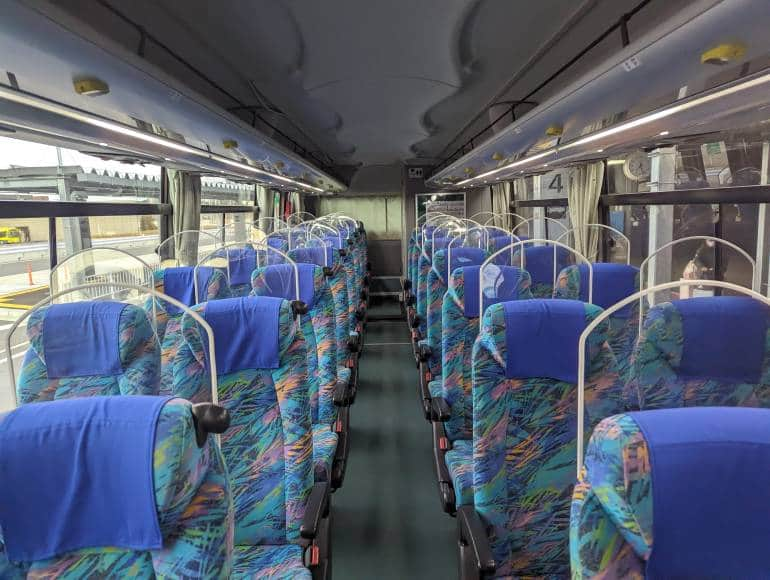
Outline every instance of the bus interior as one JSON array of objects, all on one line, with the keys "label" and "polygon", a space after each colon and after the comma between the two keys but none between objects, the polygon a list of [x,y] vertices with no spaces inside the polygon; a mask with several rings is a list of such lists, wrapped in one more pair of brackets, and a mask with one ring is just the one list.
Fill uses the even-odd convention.
[{"label": "bus interior", "polygon": [[461,579],[770,578],[770,232],[770,4],[765,0],[388,0],[220,0],[0,0],[0,579]]}]

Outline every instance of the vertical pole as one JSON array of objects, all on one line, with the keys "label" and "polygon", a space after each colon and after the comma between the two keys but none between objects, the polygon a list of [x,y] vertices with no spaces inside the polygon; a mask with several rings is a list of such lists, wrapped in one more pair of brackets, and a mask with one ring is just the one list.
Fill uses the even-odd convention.
[{"label": "vertical pole", "polygon": [[[602,203],[603,199],[607,194],[609,188],[608,179],[609,181],[607,160],[603,159],[603,180],[600,194],[598,211],[599,223],[607,226],[611,226],[609,218],[610,207]],[[610,255],[610,246],[609,242],[610,236],[609,231],[604,231],[600,228],[599,236],[601,242],[599,246],[600,260],[604,262],[609,261]]]},{"label": "vertical pole", "polygon": [[[545,207],[533,207],[534,228],[530,234],[534,239],[547,239],[546,221],[542,218],[546,217]],[[535,175],[533,178],[533,200],[538,200],[542,199],[542,175]]]},{"label": "vertical pole", "polygon": [[[170,237],[172,229],[172,224],[173,214],[161,214],[159,218],[160,242],[161,244]],[[165,165],[161,167],[160,186],[160,205],[166,205],[170,204],[169,198],[168,175]]]},{"label": "vertical pole", "polygon": [[[663,147],[650,152],[651,164],[651,171],[650,192],[674,190],[675,180],[676,147]],[[648,253],[652,254],[655,250],[673,239],[674,205],[649,205],[649,230]],[[647,288],[660,283],[670,281],[672,273],[672,253],[670,248],[656,255],[648,266],[647,279]],[[651,303],[655,297],[649,297]]]},{"label": "vertical pole", "polygon": [[54,269],[58,263],[57,240],[56,218],[52,217],[48,217],[48,232],[49,254],[49,263],[50,271]]},{"label": "vertical pole", "polygon": [[[756,262],[757,268],[755,280],[753,282],[755,291],[761,292],[761,282],[764,278],[763,273],[767,267],[768,275],[767,281],[768,287],[767,293],[770,297],[770,264],[767,263],[766,250],[766,227],[768,208],[768,203],[759,204],[758,211]],[[770,179],[770,142],[764,141],[762,147],[760,185],[767,186]]]}]

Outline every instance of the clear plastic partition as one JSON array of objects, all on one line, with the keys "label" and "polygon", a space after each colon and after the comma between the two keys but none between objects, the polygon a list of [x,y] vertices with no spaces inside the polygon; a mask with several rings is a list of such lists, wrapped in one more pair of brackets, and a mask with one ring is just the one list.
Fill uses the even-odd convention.
[{"label": "clear plastic partition", "polygon": [[298,225],[302,223],[311,221],[315,219],[315,217],[312,213],[308,212],[300,211],[302,212],[296,212],[288,216],[286,223],[289,227]]},{"label": "clear plastic partition", "polygon": [[289,226],[284,221],[274,217],[262,217],[252,223],[250,230],[250,240],[254,242],[262,242],[270,234],[279,230],[285,229]]},{"label": "clear plastic partition", "polygon": [[[555,241],[563,242],[579,250],[589,245],[593,245],[590,251],[582,252],[595,261],[599,261],[599,248],[603,243],[606,247],[609,255],[604,257],[604,262],[618,262],[630,264],[631,258],[631,244],[629,238],[621,231],[613,227],[602,224],[594,223],[570,229],[558,236]],[[589,234],[595,230],[598,235],[595,241],[589,240]]]},{"label": "clear plastic partition", "polygon": [[[79,375],[73,369],[71,377],[66,374],[67,369],[59,369],[57,378],[48,378],[48,372],[40,373],[40,364],[52,364],[57,354],[65,361],[69,350],[86,348],[89,344],[85,337],[74,334],[67,336],[65,342],[47,340],[45,320],[48,314],[47,308],[65,304],[121,303],[137,307],[136,313],[124,323],[132,325],[132,333],[120,333],[119,340],[136,341],[149,341],[157,347],[157,364],[160,365],[160,346],[157,335],[159,309],[146,307],[160,302],[174,307],[190,316],[208,338],[211,380],[210,402],[218,403],[214,346],[214,336],[210,327],[201,316],[177,300],[150,287],[125,283],[101,281],[100,282],[75,286],[54,293],[25,312],[16,320],[7,333],[4,347],[8,380],[4,381],[0,398],[0,412],[27,403],[53,399],[57,388],[67,389],[69,382],[77,381],[80,376],[100,376],[96,375]],[[89,387],[81,396],[97,395],[102,393]],[[45,342],[45,359],[38,354],[41,350]],[[137,348],[146,353],[147,347],[138,344]],[[122,313],[119,324],[124,324]],[[109,292],[103,292],[109,286]]]},{"label": "clear plastic partition", "polygon": [[[521,222],[528,220],[519,214],[511,212],[504,212],[502,213],[494,214],[483,221],[483,225],[492,225],[508,231],[514,227],[514,221],[517,220]],[[502,223],[502,225],[497,225],[498,223]]]},{"label": "clear plastic partition", "polygon": [[[327,239],[311,232],[310,228],[293,233],[290,246],[289,253],[293,256],[300,262],[313,263],[323,267],[330,266],[334,260],[331,257],[331,250],[338,246],[335,243],[336,239]],[[316,228],[317,233],[321,233],[322,230]],[[297,256],[302,257],[302,259],[297,258]]]},{"label": "clear plastic partition", "polygon": [[217,248],[222,246],[221,231],[214,234],[200,230],[185,230],[171,236],[159,245],[156,251],[160,268],[187,266],[195,266],[201,257],[208,255]]},{"label": "clear plastic partition", "polygon": [[520,239],[536,237],[540,239],[551,240],[556,240],[568,230],[566,226],[558,220],[546,217],[535,217],[524,220],[511,229],[511,233],[517,235]]},{"label": "clear plastic partition", "polygon": [[[689,299],[695,297],[696,289],[709,289],[708,296],[713,296],[720,293],[751,298],[770,308],[770,298],[743,286],[721,281],[701,279],[668,282],[643,289],[627,297],[604,310],[586,326],[578,340],[577,359],[578,370],[577,375],[577,462],[576,467],[578,480],[582,480],[582,471],[586,441],[586,430],[590,434],[591,425],[606,417],[586,416],[586,404],[596,400],[596,394],[586,394],[587,388],[598,383],[607,384],[610,379],[606,375],[607,369],[603,369],[598,378],[590,375],[590,361],[587,356],[591,347],[603,341],[605,337],[598,334],[600,325],[605,325],[621,312],[633,307],[636,303],[643,304],[659,304],[672,301],[665,297],[671,296],[674,292],[679,293],[679,299]],[[645,313],[639,322],[636,332],[636,341],[640,339],[644,324]],[[766,335],[766,330],[759,332],[758,340],[761,344],[761,350],[764,351]],[[721,369],[714,368],[707,376],[716,381]],[[713,357],[716,367],[722,364],[718,357]],[[655,374],[651,376],[651,380],[659,376],[659,370],[655,370]],[[706,336],[705,342],[717,339]],[[682,341],[687,340],[683,330]],[[683,350],[685,343],[680,343]],[[676,342],[670,339],[671,345]],[[664,356],[661,352],[661,363]],[[704,377],[703,381],[709,380]]]}]

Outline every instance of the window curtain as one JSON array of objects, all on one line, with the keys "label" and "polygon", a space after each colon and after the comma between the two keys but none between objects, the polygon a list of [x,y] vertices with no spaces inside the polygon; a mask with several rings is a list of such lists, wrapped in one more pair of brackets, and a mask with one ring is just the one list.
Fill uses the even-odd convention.
[{"label": "window curtain", "polygon": [[504,214],[508,213],[510,205],[511,184],[508,181],[503,183],[496,183],[491,186],[492,198],[492,210],[495,215],[493,225],[503,228],[507,230],[511,227],[509,221],[510,216]]},{"label": "window curtain", "polygon": [[198,257],[198,233],[192,233],[175,236],[181,232],[187,230],[200,230],[201,200],[201,181],[200,176],[168,168],[167,173],[169,184],[169,198],[173,211],[172,227],[175,238],[175,255],[183,265],[196,265]]},{"label": "window curtain", "polygon": [[585,228],[581,226],[598,222],[598,205],[604,177],[604,166],[602,162],[596,162],[579,166],[572,169],[569,175],[568,202],[568,212],[574,232],[574,248],[592,261],[596,261],[598,257],[598,249],[600,233],[597,228]]},{"label": "window curtain", "polygon": [[[511,185],[511,193],[513,202],[527,200],[527,183],[525,178],[516,178]],[[510,229],[513,229],[519,223],[513,223],[518,221],[518,219],[511,216],[508,216],[510,220]],[[526,234],[527,230],[521,227],[519,234]],[[516,213],[521,214],[521,210],[517,209]],[[511,211],[511,208],[505,211]]]}]

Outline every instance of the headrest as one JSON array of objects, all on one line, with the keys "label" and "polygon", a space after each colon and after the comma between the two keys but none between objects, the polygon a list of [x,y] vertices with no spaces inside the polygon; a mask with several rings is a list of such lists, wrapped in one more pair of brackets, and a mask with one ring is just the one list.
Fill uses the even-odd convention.
[{"label": "headrest", "polygon": [[306,247],[294,249],[289,252],[289,256],[297,263],[303,263],[314,264],[322,267],[333,264],[333,249],[329,246],[317,247]]},{"label": "headrest", "polygon": [[[631,265],[608,263],[592,263],[593,284],[592,303],[605,309],[638,291],[638,279],[639,269]],[[580,279],[580,288],[579,301],[588,302],[589,276],[589,269],[587,264],[583,263],[577,266],[579,271]],[[618,318],[629,318],[631,311],[631,305],[628,305],[613,315]]]},{"label": "headrest", "polygon": [[280,250],[282,250],[287,247],[287,240],[280,237],[275,236],[267,238],[267,242],[268,246]]},{"label": "headrest", "polygon": [[257,255],[256,251],[253,247],[248,246],[241,248],[227,248],[230,281],[229,282],[231,286],[246,284],[250,283],[251,275],[257,264]]},{"label": "headrest", "polygon": [[[554,271],[554,246],[528,246],[525,250],[525,255],[524,268],[529,272],[533,284],[542,284],[553,285]],[[564,248],[556,246],[556,258],[557,262],[556,271],[558,273],[569,264],[569,252]]]},{"label": "headrest", "polygon": [[[485,282],[484,286],[493,290],[491,294],[485,295],[484,304],[485,309],[493,304],[519,299],[518,291],[519,283],[522,273],[521,269],[511,266],[498,266],[494,264],[487,264],[484,269]],[[481,267],[477,265],[463,267],[464,291],[464,315],[469,318],[475,318],[479,316],[479,276]]]},{"label": "headrest", "polygon": [[[293,264],[277,264],[256,270],[252,279],[252,286],[256,288],[255,282],[260,278],[263,283],[259,288],[258,295],[281,298],[291,301],[297,299]],[[305,263],[296,264],[299,277],[299,299],[312,308],[317,298],[315,288],[315,272],[318,265]]]},{"label": "headrest", "polygon": [[24,405],[8,413],[0,422],[0,495],[0,523],[9,560],[26,562],[48,559],[64,553],[87,548],[113,547],[132,550],[156,550],[162,548],[162,539],[156,507],[153,474],[154,443],[159,414],[170,398],[137,396],[110,396],[106,397],[87,397]]},{"label": "headrest", "polygon": [[[217,376],[244,370],[277,369],[280,363],[279,340],[279,316],[282,298],[259,296],[226,299],[208,302],[203,313],[205,319],[214,332]],[[208,347],[205,351],[208,362]]]},{"label": "headrest", "polygon": [[120,336],[119,323],[123,310],[129,305],[119,302],[96,301],[52,305],[47,308],[43,326],[43,355],[49,379],[85,376],[115,376],[123,372],[120,354]]},{"label": "headrest", "polygon": [[[191,306],[195,304],[195,288],[193,279],[195,268],[190,266],[185,266],[181,267],[173,267],[165,269],[163,275],[163,292],[187,306]],[[213,272],[213,268],[209,267],[197,267],[197,274],[198,288],[201,300],[204,301],[207,295],[207,287]],[[167,312],[172,315],[179,314],[182,310],[166,302],[164,306]]]},{"label": "headrest", "polygon": [[586,314],[585,305],[579,301],[555,299],[533,299],[503,303],[506,331],[507,358],[506,365],[506,377],[518,379],[537,378],[545,378],[577,384],[578,374],[578,340],[586,325]]},{"label": "headrest", "polygon": [[447,250],[451,260],[451,264],[444,258],[443,265],[443,270],[441,274],[444,280],[448,282],[450,274],[458,268],[463,268],[467,266],[480,265],[486,257],[486,253],[483,249],[470,247],[460,247],[456,248],[451,248]]},{"label": "headrest", "polygon": [[752,383],[759,382],[762,372],[770,308],[758,301],[749,297],[731,296],[703,297],[672,301],[673,306],[681,316],[683,337],[682,354],[677,373],[684,377],[703,378]]},{"label": "headrest", "polygon": [[446,249],[453,238],[451,237],[441,237],[433,239],[432,244],[432,250],[433,252],[437,251],[441,249]]},{"label": "headrest", "polygon": [[719,407],[693,407],[630,413],[645,438],[648,450],[653,504],[652,549],[646,564],[646,578],[764,578],[770,566],[770,519],[766,516],[770,501],[770,409]]}]

